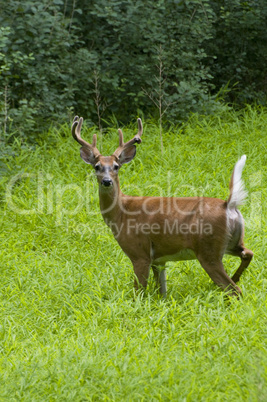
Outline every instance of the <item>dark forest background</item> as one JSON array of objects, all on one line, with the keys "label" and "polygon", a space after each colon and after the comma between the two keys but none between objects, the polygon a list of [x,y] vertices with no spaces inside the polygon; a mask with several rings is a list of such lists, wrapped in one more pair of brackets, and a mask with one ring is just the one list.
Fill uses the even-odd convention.
[{"label": "dark forest background", "polygon": [[267,2],[263,0],[191,0],[128,0],[124,1],[108,0],[56,0],[32,1],[0,0],[0,124],[2,133],[7,135],[16,132],[29,139],[53,125],[68,122],[77,113],[86,117],[88,125],[105,126],[111,121],[128,122],[138,115],[142,117],[163,118],[171,124],[178,124],[193,112],[204,113],[216,113],[217,108],[226,103],[238,107],[248,103],[266,104],[267,74]]}]

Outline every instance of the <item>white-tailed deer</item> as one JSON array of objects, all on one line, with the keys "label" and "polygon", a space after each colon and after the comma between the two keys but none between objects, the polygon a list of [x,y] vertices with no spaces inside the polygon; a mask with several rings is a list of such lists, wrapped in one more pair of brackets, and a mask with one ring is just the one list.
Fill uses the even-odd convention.
[{"label": "white-tailed deer", "polygon": [[[236,284],[252,259],[253,252],[245,248],[243,243],[244,225],[242,216],[237,208],[242,202],[246,195],[241,177],[246,158],[244,154],[236,164],[230,182],[230,194],[227,201],[213,198],[199,197],[180,198],[172,197],[149,197],[129,196],[122,194],[119,184],[118,171],[122,165],[131,161],[136,153],[135,143],[141,143],[141,137],[143,129],[141,119],[138,119],[138,135],[124,144],[122,131],[119,129],[119,146],[111,156],[102,156],[96,147],[96,134],[94,134],[92,144],[88,143],[81,138],[81,130],[83,119],[75,116],[72,127],[72,134],[75,140],[81,144],[80,153],[82,159],[94,167],[99,186],[100,209],[105,222],[111,229],[121,248],[130,259],[133,265],[135,276],[135,287],[146,287],[149,275],[150,267],[152,267],[156,281],[161,293],[165,296],[167,291],[165,265],[166,261],[173,261],[197,259],[214,282],[230,294],[238,296],[242,292]],[[223,265],[222,260],[224,253],[240,257],[241,263],[232,278],[228,277]]]}]

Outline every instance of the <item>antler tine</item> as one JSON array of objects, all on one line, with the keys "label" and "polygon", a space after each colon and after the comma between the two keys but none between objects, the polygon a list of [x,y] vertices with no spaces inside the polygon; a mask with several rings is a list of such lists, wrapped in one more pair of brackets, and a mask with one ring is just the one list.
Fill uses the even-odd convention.
[{"label": "antler tine", "polygon": [[97,135],[95,134],[93,134],[93,138],[92,145],[93,148],[96,148],[97,139]]},{"label": "antler tine", "polygon": [[72,127],[71,129],[73,138],[82,145],[80,141],[82,140],[80,135],[82,123],[83,123],[83,117],[79,118],[79,116],[75,116],[73,122]]},{"label": "antler tine", "polygon": [[135,137],[126,143],[124,145],[125,148],[130,146],[136,143],[140,144],[142,141],[141,136],[143,132],[143,128],[141,119],[139,117],[137,121],[138,123],[138,133],[134,136]]},{"label": "antler tine", "polygon": [[125,149],[135,144],[136,143],[140,144],[142,142],[141,137],[143,130],[142,122],[140,118],[138,118],[138,132],[132,139],[125,143],[124,144],[123,138],[123,134],[121,129],[118,130],[119,134],[119,146],[114,153],[114,155],[118,157],[124,149]]},{"label": "antler tine", "polygon": [[81,145],[91,149],[92,150],[94,150],[94,154],[99,154],[99,152],[96,147],[97,137],[95,133],[93,136],[93,138],[92,145],[82,139],[81,134],[81,129],[83,122],[83,118],[78,116],[75,116],[73,121],[72,128],[72,135],[75,140]]},{"label": "antler tine", "polygon": [[123,134],[121,129],[118,129],[119,137],[119,147],[123,147],[124,143]]},{"label": "antler tine", "polygon": [[137,123],[138,121],[138,132],[137,136],[141,137],[143,132],[143,127],[141,118],[138,118]]}]

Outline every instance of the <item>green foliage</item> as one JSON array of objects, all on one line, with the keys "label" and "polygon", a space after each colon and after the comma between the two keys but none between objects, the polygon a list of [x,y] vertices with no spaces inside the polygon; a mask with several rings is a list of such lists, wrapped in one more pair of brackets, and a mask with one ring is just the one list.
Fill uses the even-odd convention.
[{"label": "green foliage", "polygon": [[[0,117],[1,131],[5,133],[18,133],[24,138],[33,140],[52,124],[68,121],[76,113],[86,116],[90,125],[98,125],[114,116],[120,121],[127,122],[136,116],[136,112],[157,118],[161,114],[149,95],[158,85],[158,66],[159,48],[164,71],[163,75],[165,104],[169,106],[164,116],[166,121],[176,124],[186,119],[193,112],[216,112],[221,106],[216,96],[218,92],[230,95],[225,99],[240,102],[266,102],[266,81],[265,72],[267,49],[266,27],[267,7],[265,0],[232,1],[192,0],[146,0],[122,1],[114,0],[44,1],[28,0],[24,2],[16,0],[0,1]],[[101,104],[96,99],[96,87],[101,99]]]},{"label": "green foliage", "polygon": [[[20,114],[26,113],[27,117],[24,121],[26,129],[32,127],[27,124],[28,117],[32,117],[30,112],[29,114],[28,107],[25,111],[25,103],[28,104],[27,100],[19,100],[18,104],[23,107],[21,111],[19,107],[11,109],[9,111],[9,102],[8,95],[10,82],[14,82],[20,79],[20,72],[27,69],[30,62],[34,59],[31,54],[27,55],[17,49],[13,51],[9,51],[12,44],[11,33],[10,27],[0,27],[0,80],[1,84],[0,89],[0,120],[3,125],[2,129],[6,135],[7,128],[12,118],[13,112],[18,118]],[[16,121],[20,119],[15,118]]]},{"label": "green foliage", "polygon": [[[228,195],[228,185],[234,164],[240,155],[247,154],[247,162],[242,176],[249,193],[247,202],[241,209],[246,221],[245,243],[256,255],[239,282],[245,296],[240,300],[227,301],[197,262],[187,261],[169,264],[167,269],[168,293],[165,302],[158,296],[151,278],[146,295],[133,297],[133,271],[129,260],[122,252],[103,221],[99,210],[96,180],[90,166],[84,164],[79,155],[79,146],[74,141],[67,126],[49,131],[36,149],[28,148],[17,140],[13,143],[13,154],[7,155],[4,161],[7,170],[0,178],[1,202],[0,206],[1,240],[0,258],[1,274],[0,301],[0,395],[3,400],[48,401],[170,401],[265,401],[267,397],[266,312],[266,250],[267,192],[265,139],[267,110],[246,108],[238,113],[224,112],[208,117],[194,115],[184,129],[164,132],[164,156],[160,152],[159,131],[156,124],[144,122],[143,140],[132,163],[122,168],[120,175],[121,187],[126,194],[149,195],[178,195],[183,196],[204,195],[226,199]],[[103,138],[104,155],[111,152],[118,146],[118,134],[115,128]],[[226,270],[232,275],[239,263],[237,258],[225,257]],[[125,139],[132,137],[135,126],[124,128]],[[90,138],[95,130],[86,129],[84,138]]]},{"label": "green foliage", "polygon": [[[193,111],[198,110],[207,98],[210,77],[208,69],[202,62],[206,56],[202,43],[210,38],[211,25],[213,13],[207,2],[198,1],[190,2],[179,2],[172,0],[165,1],[139,0],[129,2],[100,0],[96,2],[83,2],[81,7],[83,11],[76,19],[83,36],[83,47],[90,48],[97,55],[96,64],[100,72],[100,80],[102,84],[102,93],[111,113],[115,114],[121,120],[127,121],[136,114],[136,110],[141,110],[145,115],[154,114],[155,107],[149,98],[144,94],[144,90],[149,91],[157,85],[159,47],[161,47],[164,70],[166,100],[174,106],[167,111],[165,118],[177,122]],[[90,83],[87,79],[87,83],[83,81],[85,92],[90,93]]]},{"label": "green foliage", "polygon": [[240,103],[249,103],[258,102],[266,105],[266,89],[267,39],[266,21],[267,15],[267,4],[265,0],[251,0],[247,1],[237,0],[221,0],[210,2],[216,16],[213,26],[212,40],[208,42],[206,50],[208,54],[217,56],[209,60],[213,63],[210,65],[216,90],[226,86],[230,81],[230,86],[234,86],[232,91],[228,92],[228,101]]},{"label": "green foliage", "polygon": [[26,2],[16,1],[1,2],[2,13],[0,18],[2,29],[1,45],[2,51],[2,63],[0,79],[1,89],[6,87],[8,92],[7,102],[9,131],[18,130],[25,136],[30,132],[42,131],[42,124],[47,125],[50,120],[67,119],[67,111],[72,105],[73,90],[71,81],[73,60],[70,49],[74,42],[75,35],[70,36],[68,31],[69,19],[64,17],[62,10],[64,2],[60,0],[54,2],[42,2],[30,1]]}]

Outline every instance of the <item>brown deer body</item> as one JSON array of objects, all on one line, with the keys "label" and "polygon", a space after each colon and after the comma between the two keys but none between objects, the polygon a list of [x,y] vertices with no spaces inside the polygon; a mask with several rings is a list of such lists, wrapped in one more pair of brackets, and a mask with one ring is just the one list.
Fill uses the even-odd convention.
[{"label": "brown deer body", "polygon": [[[227,201],[213,198],[199,197],[180,198],[174,197],[135,197],[122,194],[119,184],[118,171],[122,164],[130,162],[135,155],[136,151],[135,143],[141,143],[142,127],[141,119],[138,119],[139,132],[133,139],[124,144],[121,130],[119,130],[119,146],[112,156],[102,156],[96,148],[96,135],[94,135],[92,145],[86,142],[81,138],[80,133],[83,120],[76,116],[73,123],[72,130],[73,137],[82,145],[81,156],[84,161],[92,165],[95,169],[99,185],[99,196],[101,213],[106,223],[111,229],[121,248],[130,259],[133,265],[135,276],[135,287],[146,287],[151,266],[161,293],[165,296],[167,290],[165,265],[166,261],[173,261],[197,259],[214,282],[229,293],[235,295],[241,294],[241,290],[236,284],[245,268],[249,265],[253,255],[252,251],[245,248],[243,243],[244,227],[243,218],[237,207],[245,197],[241,176],[246,157],[242,157],[235,166],[230,184],[230,195]],[[224,254],[230,254],[241,258],[241,264],[232,278],[228,276],[223,266],[222,259]]]}]

